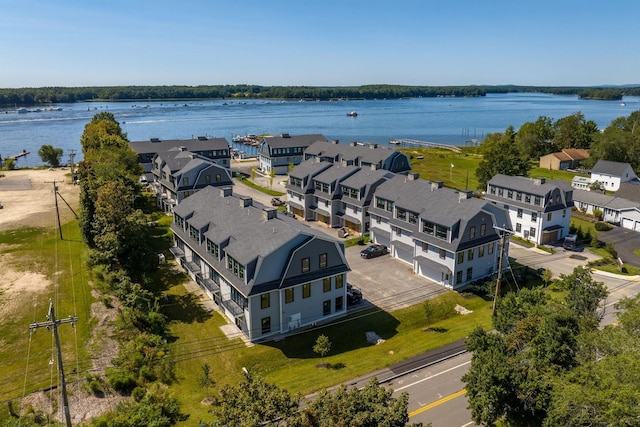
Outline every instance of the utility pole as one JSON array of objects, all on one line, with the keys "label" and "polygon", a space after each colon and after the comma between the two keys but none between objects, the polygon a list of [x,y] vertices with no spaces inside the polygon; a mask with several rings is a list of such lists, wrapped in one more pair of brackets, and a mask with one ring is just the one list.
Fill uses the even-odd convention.
[{"label": "utility pole", "polygon": [[495,294],[493,304],[492,315],[495,317],[497,313],[496,307],[499,294],[502,277],[503,267],[503,263],[506,247],[506,240],[508,236],[512,233],[512,230],[509,230],[503,227],[494,226],[494,230],[495,229],[502,232],[501,241],[501,247],[499,261],[498,270],[498,274],[496,284]]},{"label": "utility pole", "polygon": [[46,183],[52,183],[53,185],[53,190],[54,194],[56,211],[58,228],[59,228],[60,239],[63,240],[60,217],[59,212],[58,201],[57,197],[58,195],[56,183],[64,182],[62,181],[57,181],[53,180],[55,181],[45,182]]},{"label": "utility pole", "polygon": [[63,319],[56,319],[52,298],[50,300],[50,304],[46,322],[37,322],[30,325],[30,331],[33,332],[37,329],[43,327],[49,328],[52,327],[57,350],[58,368],[60,376],[60,381],[62,392],[63,404],[66,423],[66,427],[72,427],[70,416],[63,364],[61,348],[57,328],[59,324],[70,323],[74,326],[77,320],[77,316],[73,316]]},{"label": "utility pole", "polygon": [[71,149],[69,155],[70,161],[70,165],[72,180],[73,183],[77,182],[76,181],[74,169],[74,158],[76,154],[74,149]]}]

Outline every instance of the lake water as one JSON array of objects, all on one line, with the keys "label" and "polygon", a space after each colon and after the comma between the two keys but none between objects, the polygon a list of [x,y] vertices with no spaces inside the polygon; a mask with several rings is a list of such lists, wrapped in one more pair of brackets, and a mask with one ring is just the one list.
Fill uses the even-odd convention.
[{"label": "lake water", "polygon": [[[244,101],[228,100],[168,102],[105,102],[57,104],[62,110],[20,113],[0,111],[0,155],[6,158],[26,150],[32,154],[18,159],[17,167],[34,166],[43,164],[36,151],[43,145],[48,144],[64,149],[63,163],[68,162],[70,150],[76,150],[76,161],[81,160],[80,138],[86,125],[96,113],[107,111],[114,114],[131,141],[147,140],[153,137],[164,139],[187,139],[203,135],[211,137],[224,137],[231,143],[231,136],[249,134],[307,134],[320,133],[330,140],[370,142],[385,144],[392,138],[407,138],[463,146],[473,139],[482,140],[487,133],[504,131],[511,124],[517,130],[524,122],[534,121],[540,116],[548,116],[555,120],[580,111],[603,130],[615,118],[625,116],[640,108],[640,97],[626,97],[622,101],[599,101],[581,100],[576,96],[561,96],[533,93],[522,94],[492,94],[477,98],[423,98],[392,100],[354,100],[313,102],[248,100]],[[357,111],[358,117],[347,117],[349,111]],[[252,147],[236,146],[251,154]]]}]

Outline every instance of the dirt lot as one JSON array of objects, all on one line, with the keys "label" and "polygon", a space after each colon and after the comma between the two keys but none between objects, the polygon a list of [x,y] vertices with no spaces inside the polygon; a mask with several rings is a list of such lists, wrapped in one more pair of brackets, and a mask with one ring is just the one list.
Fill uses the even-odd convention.
[{"label": "dirt lot", "polygon": [[23,226],[55,226],[57,222],[55,211],[55,200],[53,190],[54,181],[62,198],[58,198],[60,216],[63,223],[73,218],[73,214],[62,199],[67,201],[77,211],[79,194],[79,186],[71,184],[70,170],[66,168],[55,169],[3,171],[4,177],[0,177],[0,203],[3,207],[0,211],[0,231],[6,230]]}]

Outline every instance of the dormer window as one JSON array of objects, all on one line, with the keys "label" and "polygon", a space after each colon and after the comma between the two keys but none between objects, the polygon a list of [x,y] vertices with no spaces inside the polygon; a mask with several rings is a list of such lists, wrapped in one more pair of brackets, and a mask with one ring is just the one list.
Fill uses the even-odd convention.
[{"label": "dormer window", "polygon": [[183,186],[188,186],[189,184],[189,178],[187,177],[183,177]]},{"label": "dormer window", "polygon": [[406,221],[406,210],[405,210],[401,208],[396,208],[396,218],[400,220]]}]

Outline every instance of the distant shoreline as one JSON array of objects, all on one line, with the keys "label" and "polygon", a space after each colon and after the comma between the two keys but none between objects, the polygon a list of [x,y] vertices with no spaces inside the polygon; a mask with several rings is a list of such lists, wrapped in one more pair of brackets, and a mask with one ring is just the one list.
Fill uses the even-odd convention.
[{"label": "distant shoreline", "polygon": [[10,107],[39,106],[61,103],[90,102],[149,102],[153,101],[174,102],[213,100],[261,99],[314,101],[380,99],[395,99],[429,97],[483,97],[487,94],[512,93],[544,93],[556,95],[578,95],[581,99],[600,100],[621,100],[623,96],[640,96],[640,86],[564,87],[500,85],[434,86],[381,85],[372,85],[336,87],[304,86],[217,85],[203,86],[139,86],[77,87],[44,87],[38,88],[0,89],[0,107],[5,109]]}]

